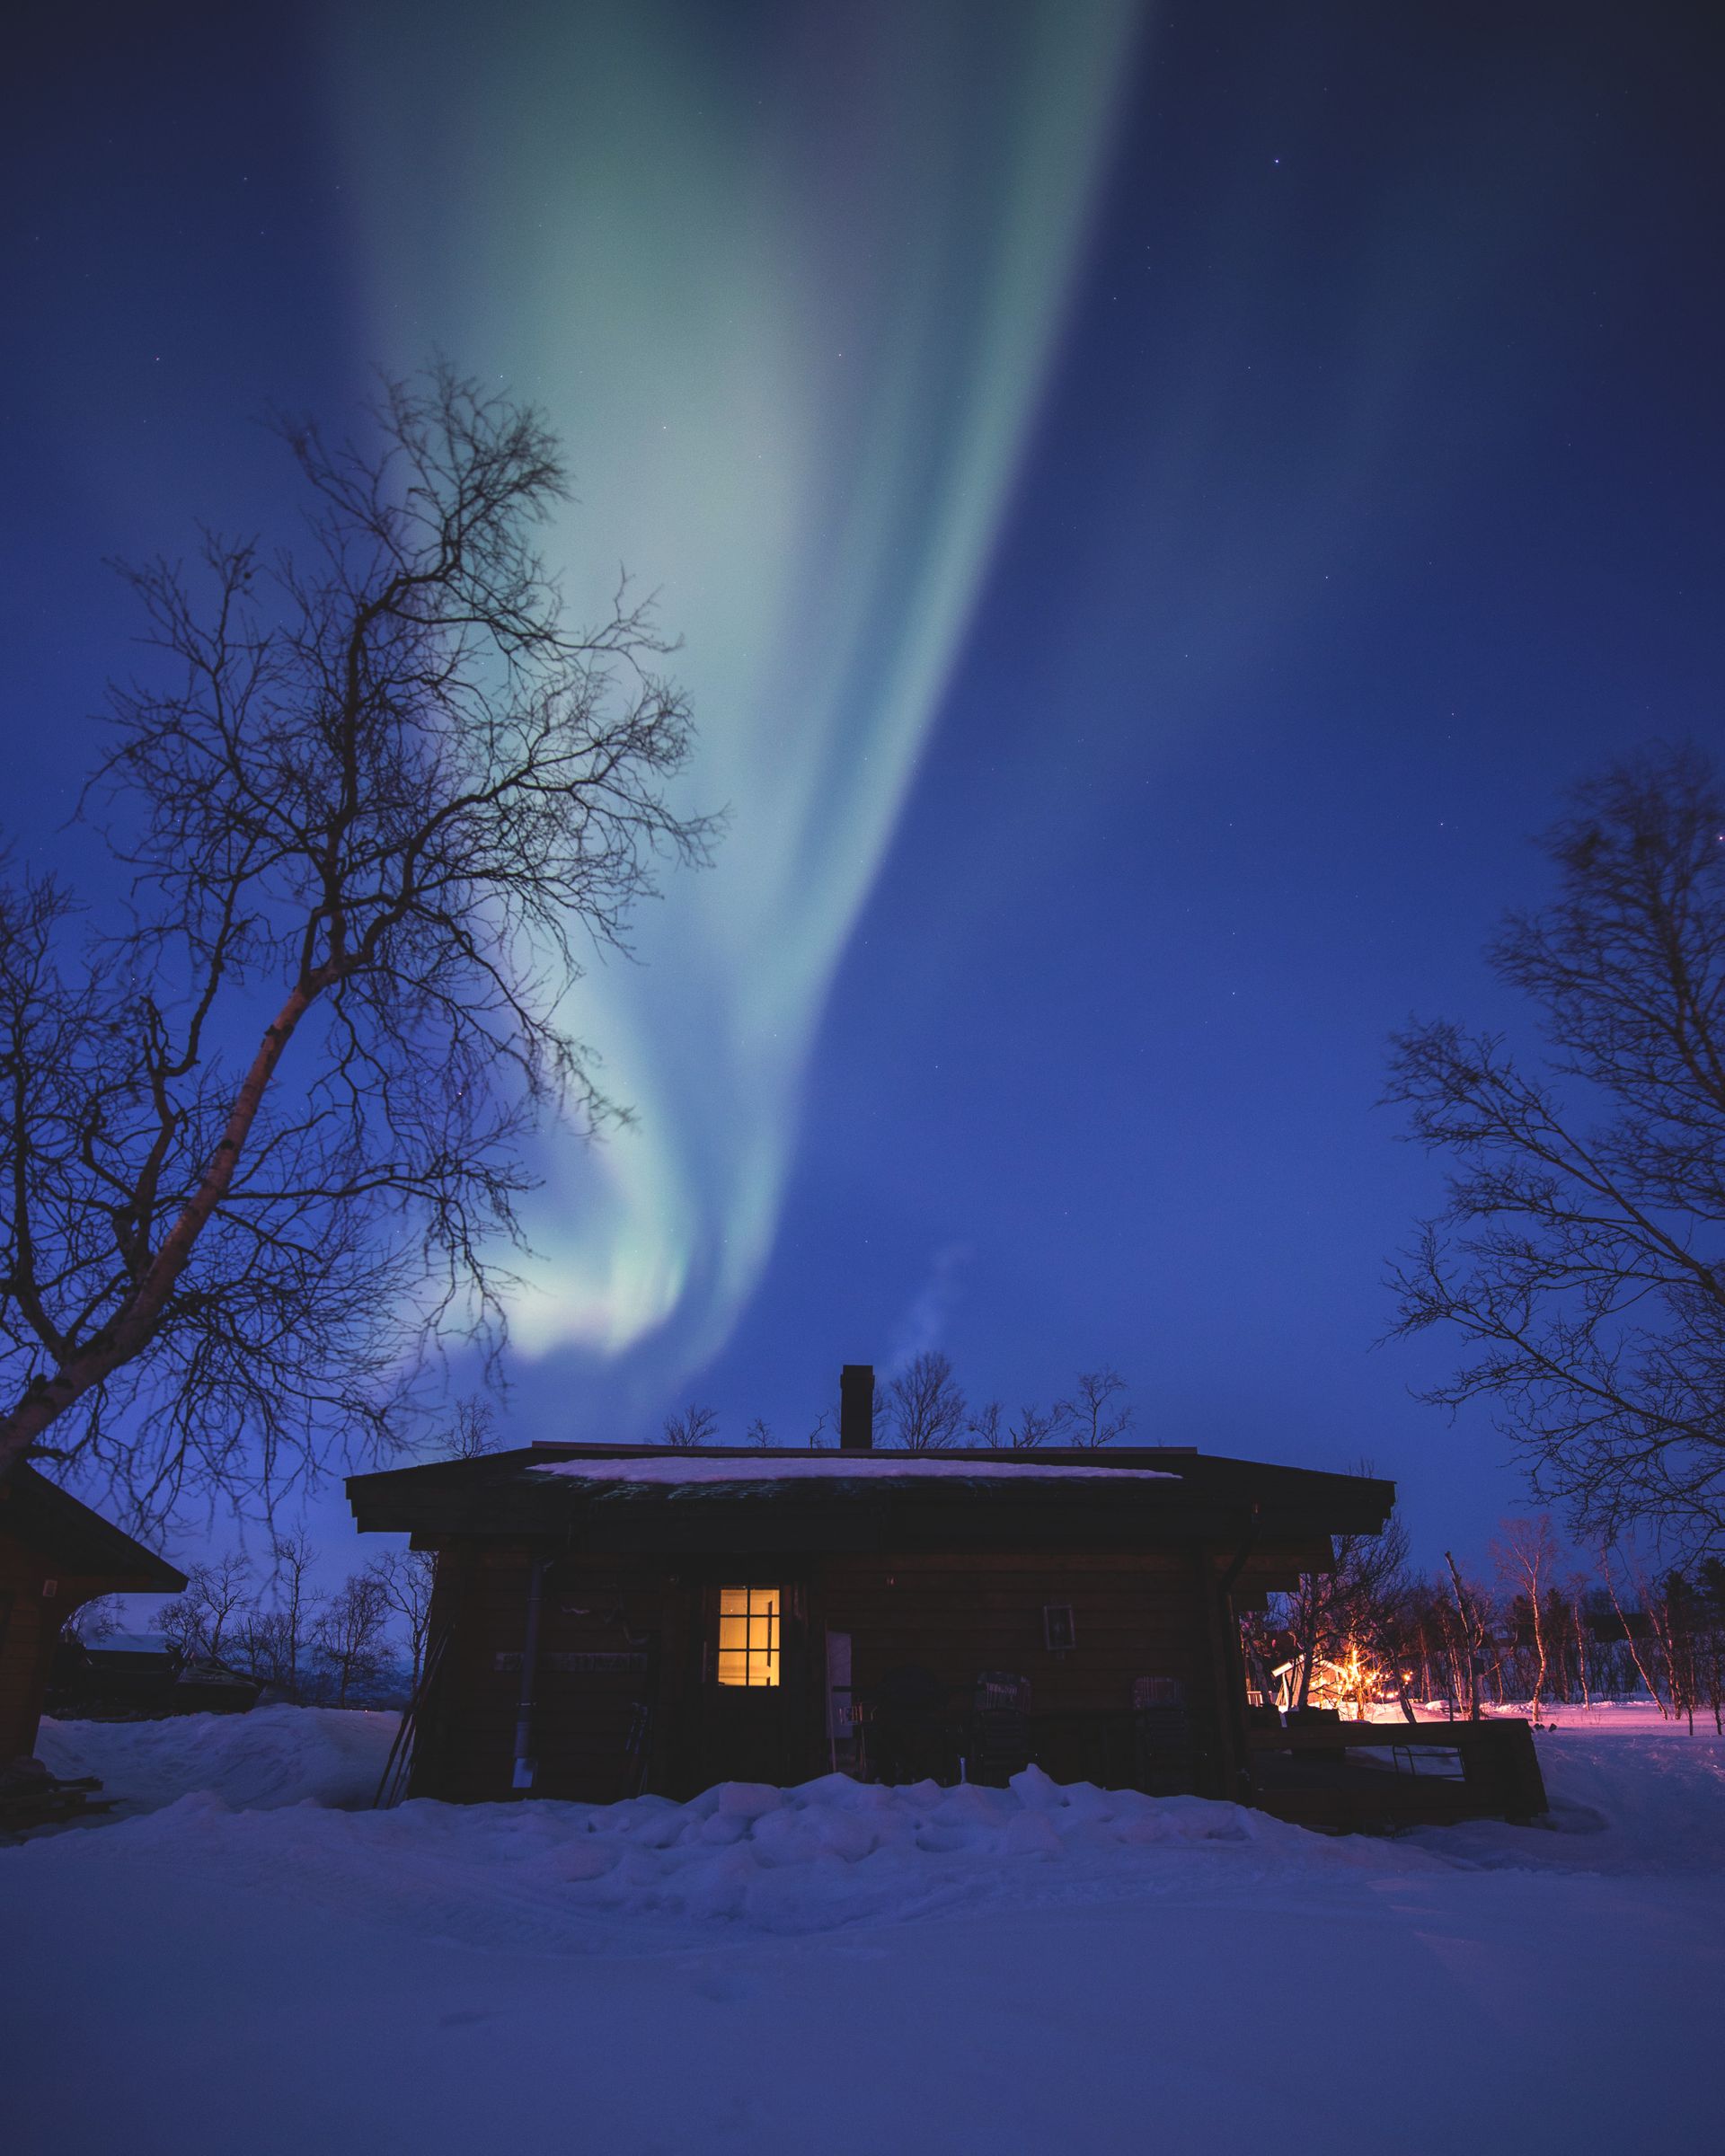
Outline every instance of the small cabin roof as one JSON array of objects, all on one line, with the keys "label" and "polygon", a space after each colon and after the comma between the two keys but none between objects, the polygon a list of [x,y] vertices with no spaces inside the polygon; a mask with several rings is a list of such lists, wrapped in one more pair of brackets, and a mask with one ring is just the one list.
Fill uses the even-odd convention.
[{"label": "small cabin roof", "polygon": [[1336,1533],[1380,1532],[1395,1500],[1390,1481],[1225,1458],[1169,1446],[938,1452],[555,1445],[349,1477],[346,1491],[360,1530],[405,1531],[431,1542],[470,1536],[553,1536],[594,1549],[811,1551],[943,1544],[1021,1548],[1240,1541],[1243,1535],[1304,1542]]},{"label": "small cabin roof", "polygon": [[116,1631],[105,1634],[97,1639],[85,1642],[85,1651],[93,1657],[112,1656],[158,1658],[170,1653],[170,1642],[166,1635],[159,1632],[142,1633]]},{"label": "small cabin roof", "polygon": [[10,1539],[66,1575],[102,1583],[101,1592],[181,1593],[188,1584],[184,1574],[26,1463],[0,1479],[0,1537]]}]

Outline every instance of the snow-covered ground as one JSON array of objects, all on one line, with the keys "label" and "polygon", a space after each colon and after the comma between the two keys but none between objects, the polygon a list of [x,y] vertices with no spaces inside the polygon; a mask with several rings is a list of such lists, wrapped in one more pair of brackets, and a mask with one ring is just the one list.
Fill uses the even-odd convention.
[{"label": "snow-covered ground", "polygon": [[5,2147],[22,2156],[429,2156],[524,2148],[620,2156],[717,2152],[1172,2152],[1252,2145],[1283,2151],[1601,2152],[1713,2141],[1718,2032],[1725,1982],[1725,1740],[1606,1708],[1538,1737],[1555,1812],[1540,1829],[1484,1825],[1392,1840],[1323,1839],[1234,1807],[1057,1787],[1032,1772],[1008,1791],[862,1789],[835,1778],[785,1793],[731,1784],[689,1804],[367,1808],[391,1736],[391,1718],[281,1708],[163,1724],[45,1726],[41,1754],[58,1771],[100,1772],[130,1815],[0,1851],[0,1935],[6,1942]]},{"label": "snow-covered ground", "polygon": [[44,1721],[37,1754],[60,1777],[97,1775],[120,1819],[170,1806],[192,1793],[210,1793],[236,1811],[261,1811],[305,1803],[349,1811],[371,1806],[399,1723],[397,1714],[275,1705],[241,1715],[202,1714],[136,1722]]}]

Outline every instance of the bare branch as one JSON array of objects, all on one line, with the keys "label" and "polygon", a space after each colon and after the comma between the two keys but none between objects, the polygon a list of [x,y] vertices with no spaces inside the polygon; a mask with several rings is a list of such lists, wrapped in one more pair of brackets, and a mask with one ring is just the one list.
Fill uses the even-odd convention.
[{"label": "bare branch", "polygon": [[1449,1324],[1471,1345],[1471,1358],[1429,1396],[1449,1407],[1490,1399],[1528,1462],[1539,1495],[1565,1503],[1579,1533],[1612,1539],[1641,1520],[1702,1554],[1725,1540],[1725,792],[1699,751],[1676,747],[1611,769],[1574,793],[1572,812],[1548,834],[1545,848],[1561,873],[1558,898],[1542,912],[1511,916],[1490,955],[1496,972],[1534,1002],[1549,1050],[1540,1077],[1526,1077],[1500,1039],[1439,1022],[1413,1025],[1395,1039],[1387,1098],[1408,1112],[1412,1137],[1455,1162],[1446,1209],[1391,1268],[1401,1334]]},{"label": "bare branch", "polygon": [[937,1350],[924,1350],[915,1356],[906,1369],[888,1383],[885,1411],[886,1443],[917,1452],[944,1449],[953,1445],[966,1427],[968,1410],[963,1394],[956,1383],[950,1358]]},{"label": "bare branch", "polygon": [[532,536],[566,491],[555,445],[539,419],[437,367],[420,382],[385,384],[367,446],[332,443],[312,424],[279,425],[308,498],[307,543],[292,554],[208,534],[190,569],[160,560],[127,571],[155,660],[149,680],[114,692],[112,744],[86,799],[133,881],[128,919],[97,934],[49,884],[0,891],[0,1468],[45,1440],[148,1517],[191,1496],[261,1505],[332,1456],[362,1456],[395,1442],[417,1409],[438,1340],[500,1350],[531,1137],[550,1120],[592,1131],[621,1116],[563,1013],[594,951],[626,951],[630,916],[664,865],[703,862],[718,826],[673,805],[668,791],[692,744],[687,701],[659,668],[670,645],[624,586],[596,624],[571,628]]},{"label": "bare branch", "polygon": [[713,1443],[716,1436],[718,1423],[716,1412],[709,1406],[692,1402],[684,1411],[668,1415],[663,1423],[662,1436],[664,1444],[677,1448],[694,1448]]}]

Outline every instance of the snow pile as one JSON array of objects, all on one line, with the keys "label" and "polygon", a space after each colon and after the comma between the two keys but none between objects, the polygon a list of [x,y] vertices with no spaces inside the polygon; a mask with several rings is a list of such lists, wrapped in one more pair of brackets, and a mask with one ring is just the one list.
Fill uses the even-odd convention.
[{"label": "snow pile", "polygon": [[535,1806],[520,1827],[515,1861],[564,1897],[571,1913],[658,1928],[668,1920],[733,1923],[759,1933],[801,1934],[999,1904],[1077,1898],[1167,1883],[1171,1858],[1189,1878],[1192,1861],[1251,1872],[1374,1866],[1382,1852],[1356,1844],[1350,1851],[1236,1806],[1056,1784],[1032,1766],[1003,1790],[923,1783],[891,1789],[832,1774],[788,1790],[736,1781],[721,1785],[684,1805],[651,1796],[609,1807]]},{"label": "snow pile", "polygon": [[62,1777],[98,1776],[121,1818],[168,1806],[190,1793],[209,1793],[234,1810],[261,1810],[305,1803],[341,1809],[367,1807],[373,1800],[398,1723],[396,1714],[281,1705],[234,1715],[193,1714],[148,1721],[42,1720],[36,1752],[51,1772]]},{"label": "snow pile", "polygon": [[[548,1879],[579,1890],[571,1905],[625,1917],[733,1917],[767,1930],[810,1928],[973,1895],[974,1883],[1000,1861],[1040,1857],[1069,1883],[1140,1871],[1146,1851],[1249,1852],[1256,1864],[1369,1866],[1388,1843],[1352,1839],[1344,1845],[1233,1805],[1055,1784],[1033,1767],[1004,1791],[923,1784],[891,1789],[832,1774],[788,1791],[728,1783],[683,1805],[651,1796],[609,1807],[542,1801],[491,1807],[403,1807],[404,1835],[389,1834],[393,1850],[422,1844],[456,1862],[543,1864]],[[1393,1847],[1458,1867],[1627,1873],[1725,1872],[1725,1738],[1661,1719],[1650,1706],[1570,1710],[1535,1738],[1552,1810],[1533,1828],[1485,1821],[1400,1837]],[[120,1821],[195,1799],[210,1818],[305,1805],[342,1812],[368,1812],[397,1727],[394,1714],[275,1705],[239,1716],[195,1715],[143,1722],[43,1721],[38,1753],[57,1774],[99,1776]],[[1037,1874],[1019,1864],[1013,1891]]]},{"label": "snow pile", "polygon": [[1195,1885],[1225,1898],[1296,1879],[1427,1869],[1437,1859],[1374,1841],[1331,1841],[1234,1805],[1056,1784],[1031,1767],[1004,1790],[925,1783],[889,1789],[832,1774],[788,1791],[744,1782],[721,1784],[685,1805],[650,1796],[606,1807],[540,1800],[467,1807],[419,1800],[388,1811],[333,1812],[307,1801],[289,1809],[235,1811],[208,1791],[109,1828],[34,1839],[20,1853],[49,1865],[176,1868],[247,1891],[290,1892],[297,1903],[465,1945],[561,1953],[660,1949],[730,1936],[801,1936],[1031,1906],[1075,1906],[1190,1891]]}]

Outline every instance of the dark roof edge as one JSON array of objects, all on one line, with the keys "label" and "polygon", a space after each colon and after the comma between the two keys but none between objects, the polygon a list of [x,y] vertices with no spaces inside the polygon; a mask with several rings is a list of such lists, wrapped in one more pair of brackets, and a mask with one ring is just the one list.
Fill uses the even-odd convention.
[{"label": "dark roof edge", "polygon": [[[560,1475],[547,1471],[568,1462],[665,1456],[668,1447],[529,1447],[513,1451],[349,1476],[345,1491],[361,1531],[503,1533],[506,1516],[518,1533],[531,1517],[565,1523],[592,1501],[603,1501],[605,1477]],[[1132,1493],[1134,1512],[1149,1506],[1170,1515],[1228,1513],[1235,1519],[1261,1505],[1269,1522],[1300,1515],[1300,1533],[1319,1532],[1318,1516],[1328,1515],[1323,1533],[1376,1533],[1384,1525],[1395,1501],[1394,1483],[1377,1478],[1154,1448],[1083,1448],[1076,1456],[1083,1464],[1133,1467],[1161,1459],[1167,1480],[1122,1485],[1106,1499],[1114,1504]],[[986,1486],[958,1477],[944,1480],[845,1475],[840,1455],[832,1453],[834,1476],[787,1482],[763,1477],[759,1496],[743,1485],[610,1485],[635,1505],[664,1504],[675,1490],[679,1504],[728,1508],[765,1502],[783,1511],[823,1493],[828,1502],[846,1492],[918,1489],[923,1501],[940,1503],[968,1490],[982,1501]],[[1012,1461],[1022,1469],[1027,1485],[1036,1480],[1038,1467],[1066,1465],[1066,1449],[942,1454],[942,1460]],[[809,1457],[803,1448],[688,1448],[692,1458]],[[1103,1480],[1067,1493],[1068,1503],[1092,1501],[1107,1486]],[[1012,1484],[997,1479],[987,1488],[1004,1495]]]},{"label": "dark roof edge", "polygon": [[117,1583],[110,1591],[182,1593],[189,1582],[185,1574],[26,1462],[0,1480],[0,1532],[9,1532],[29,1546],[40,1547],[69,1569],[95,1577],[112,1575]]},{"label": "dark roof edge", "polygon": [[950,1446],[916,1454],[897,1446],[879,1446],[848,1455],[835,1446],[726,1446],[674,1447],[659,1442],[639,1445],[601,1444],[568,1440],[538,1440],[509,1454],[480,1455],[495,1458],[523,1458],[530,1454],[624,1459],[661,1456],[677,1453],[694,1459],[755,1459],[845,1457],[1007,1461],[1029,1464],[1033,1461],[1128,1466],[1177,1458],[1208,1457],[1191,1445],[1143,1446],[1063,1446],[969,1448]]},{"label": "dark roof edge", "polygon": [[1184,1481],[1234,1475],[1261,1475],[1393,1491],[1394,1484],[1386,1478],[1201,1452],[1197,1447],[1125,1447],[949,1448],[920,1453],[884,1447],[848,1455],[834,1448],[633,1445],[535,1442],[526,1446],[458,1459],[443,1459],[348,1475],[343,1485],[350,1495],[358,1485],[435,1479],[482,1480],[534,1470],[544,1471],[571,1460],[601,1462],[655,1458],[700,1460],[830,1460],[839,1472],[848,1462],[983,1462],[1014,1465],[1032,1477],[1039,1465],[1131,1469],[1161,1466],[1170,1480]]}]

